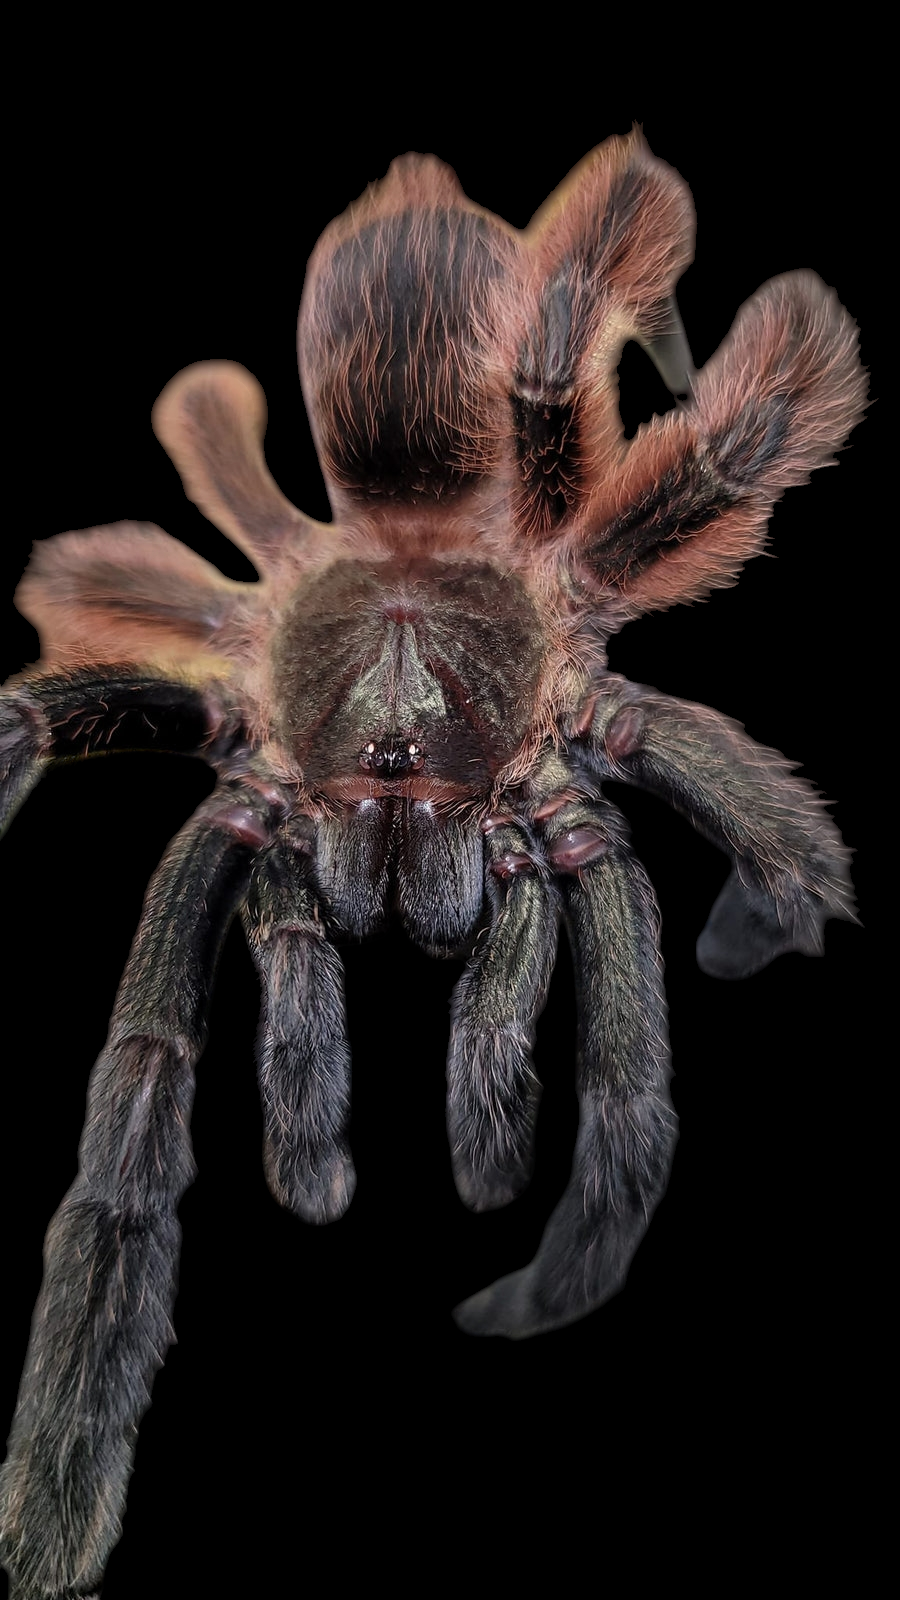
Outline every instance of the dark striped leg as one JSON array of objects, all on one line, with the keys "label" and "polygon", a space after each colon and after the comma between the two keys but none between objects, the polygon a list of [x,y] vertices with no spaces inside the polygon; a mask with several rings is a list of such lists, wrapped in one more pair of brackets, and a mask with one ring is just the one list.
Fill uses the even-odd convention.
[{"label": "dark striped leg", "polygon": [[150,675],[128,667],[108,669],[103,676],[84,670],[10,681],[0,693],[0,830],[1,834],[51,761],[122,750],[150,749],[203,755],[213,764],[240,743],[240,720],[229,705],[224,687],[211,683],[204,692],[186,683]]},{"label": "dark striped leg", "polygon": [[211,796],[173,843],[153,879],[116,1002],[108,1042],[92,1074],[78,1176],[49,1227],[45,1253],[45,1271],[0,1490],[1,1549],[13,1575],[14,1600],[70,1600],[95,1588],[116,1539],[140,1418],[149,1403],[151,1383],[169,1345],[180,1233],[175,1206],[194,1173],[188,1127],[194,1088],[193,1067],[204,1045],[206,1012],[215,963],[228,923],[245,889],[253,853],[267,842],[267,817],[255,794],[235,789]]},{"label": "dark striped leg", "polygon": [[486,834],[486,895],[492,916],[454,993],[448,1068],[448,1115],[451,1149],[457,1189],[466,1204],[476,1211],[500,1206],[513,1199],[531,1175],[533,1136],[539,1090],[531,1059],[536,1022],[544,1006],[555,957],[559,905],[546,879],[536,874],[527,836],[513,824],[500,823]]},{"label": "dark striped leg", "polygon": [[345,1134],[350,1112],[350,1058],[345,1019],[343,969],[337,950],[328,942],[303,852],[280,840],[255,863],[244,918],[247,939],[262,980],[263,1006],[258,1049],[258,1065],[265,1126],[265,1162],[268,1185],[277,1200],[309,1222],[333,1221],[347,1209],[355,1189],[355,1174]]},{"label": "dark striped leg", "polygon": [[791,765],[784,757],[751,741],[737,724],[705,706],[684,703],[612,676],[605,679],[595,710],[590,740],[582,747],[586,763],[599,777],[614,777],[658,793],[731,858],[734,867],[697,944],[698,963],[705,972],[723,978],[740,978],[760,970],[778,955],[793,950],[814,956],[822,951],[824,923],[831,917],[855,920],[849,869],[850,854],[812,785],[791,774]]},{"label": "dark striped leg", "polygon": [[629,849],[624,821],[608,802],[564,805],[545,825],[548,861],[559,877],[575,969],[578,1002],[580,1122],[570,1182],[547,1227],[534,1262],[468,1299],[456,1311],[457,1322],[468,1332],[523,1337],[565,1325],[585,1315],[622,1288],[626,1273],[668,1179],[677,1129],[668,1094],[669,1058],[656,907],[650,882]]}]

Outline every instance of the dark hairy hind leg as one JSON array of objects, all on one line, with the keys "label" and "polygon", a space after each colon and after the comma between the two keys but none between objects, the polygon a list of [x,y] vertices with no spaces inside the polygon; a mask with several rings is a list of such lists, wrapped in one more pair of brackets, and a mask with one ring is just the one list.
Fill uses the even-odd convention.
[{"label": "dark hairy hind leg", "polygon": [[245,932],[262,981],[263,1004],[257,1056],[265,1130],[265,1168],[270,1189],[279,1202],[309,1222],[333,1221],[347,1209],[355,1188],[355,1173],[345,1134],[350,1114],[350,1057],[345,1016],[343,970],[338,952],[328,940],[319,901],[312,886],[305,838],[282,836],[254,865],[244,916]]},{"label": "dark hairy hind leg", "polygon": [[214,967],[227,925],[245,889],[253,854],[267,843],[271,817],[256,791],[234,785],[213,794],[171,845],[152,881],[114,1010],[108,1041],[92,1074],[78,1176],[49,1227],[45,1253],[45,1272],[0,1489],[0,1527],[15,1600],[69,1600],[95,1589],[116,1539],[141,1415],[149,1404],[152,1379],[172,1338],[171,1321],[180,1233],[176,1204],[194,1174],[188,1127],[194,1087],[193,1067],[205,1043],[205,1020]]},{"label": "dark hairy hind leg", "polygon": [[630,851],[624,819],[608,801],[563,803],[544,823],[546,861],[558,878],[575,969],[579,1033],[578,1084],[580,1119],[570,1183],[549,1222],[534,1262],[474,1295],[456,1309],[456,1321],[466,1332],[521,1338],[565,1325],[584,1316],[620,1289],[667,1181],[677,1134],[668,1092],[669,1058],[656,907],[650,881]]}]

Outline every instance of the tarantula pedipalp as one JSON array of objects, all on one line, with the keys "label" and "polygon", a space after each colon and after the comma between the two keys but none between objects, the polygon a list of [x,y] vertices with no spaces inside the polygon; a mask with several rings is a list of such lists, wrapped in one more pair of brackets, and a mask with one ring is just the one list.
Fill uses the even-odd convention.
[{"label": "tarantula pedipalp", "polygon": [[[310,266],[300,323],[300,370],[335,515],[328,527],[300,515],[277,490],[263,465],[263,396],[249,373],[223,362],[188,368],[163,393],[154,422],[192,498],[257,564],[260,584],[234,584],[157,528],[130,524],[62,536],[37,546],[19,601],[42,635],[42,663],[3,697],[0,754],[10,812],[52,758],[119,746],[194,749],[216,770],[219,785],[172,846],[154,880],[93,1084],[78,1178],[50,1229],[47,1268],[4,1479],[4,1547],[24,1597],[80,1591],[96,1582],[117,1531],[135,1428],[169,1332],[178,1239],[176,1205],[193,1171],[186,1129],[215,956],[231,914],[240,906],[265,993],[260,1056],[268,1180],[279,1200],[310,1221],[339,1216],[354,1191],[346,1130],[350,1078],[337,936],[365,936],[393,912],[427,951],[469,955],[454,1001],[449,1066],[450,1140],[459,1193],[475,1209],[502,1204],[527,1180],[537,1096],[529,1055],[563,920],[572,947],[579,999],[581,1117],[571,1181],[532,1265],[473,1297],[456,1314],[466,1330],[520,1336],[568,1323],[617,1290],[665,1183],[674,1137],[654,899],[602,780],[634,782],[666,797],[731,856],[735,867],[699,945],[705,970],[731,977],[756,970],[784,949],[818,950],[825,918],[851,914],[846,854],[812,790],[723,718],[607,673],[604,643],[630,616],[708,593],[762,546],[770,505],[845,440],[864,403],[852,327],[833,295],[808,273],[774,280],[743,310],[729,340],[700,374],[693,374],[671,294],[691,251],[692,208],[684,184],[634,136],[609,141],[582,165],[523,235],[472,205],[438,162],[409,157],[326,232]],[[613,386],[619,351],[630,337],[643,342],[683,405],[623,445]]]}]

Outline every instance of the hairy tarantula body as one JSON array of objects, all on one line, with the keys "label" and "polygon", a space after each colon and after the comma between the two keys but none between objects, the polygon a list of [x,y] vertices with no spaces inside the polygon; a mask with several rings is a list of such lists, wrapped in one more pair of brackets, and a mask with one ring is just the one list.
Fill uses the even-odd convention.
[{"label": "hairy tarantula body", "polygon": [[[606,669],[606,641],[633,616],[706,596],[762,548],[772,504],[843,444],[865,404],[853,326],[831,291],[809,272],[776,278],[744,307],[726,343],[695,374],[672,295],[692,250],[692,208],[686,186],[633,135],[602,144],[520,234],[467,200],[447,167],[408,156],[325,233],[309,268],[299,327],[300,375],[335,517],[328,526],[304,517],[279,493],[263,462],[264,401],[255,379],[232,363],[204,363],[182,372],[160,396],[153,423],[194,501],[257,565],[258,584],[234,583],[156,527],[124,523],[39,543],[17,598],[42,637],[39,669],[10,683],[0,702],[0,776],[7,819],[52,760],[121,747],[190,750],[214,767],[218,786],[172,844],[153,880],[91,1089],[79,1174],[50,1228],[43,1284],[2,1487],[3,1548],[23,1600],[89,1593],[118,1534],[137,1425],[171,1333],[181,1198],[193,1172],[187,1125],[216,955],[238,909],[264,989],[259,1061],[269,1186],[282,1204],[313,1223],[341,1216],[355,1189],[348,1137],[350,1074],[339,940],[370,935],[394,914],[425,951],[467,959],[453,1002],[448,1072],[449,1139],[459,1195],[475,1211],[505,1204],[529,1179],[538,1089],[530,1054],[563,925],[573,954],[578,1009],[580,1118],[570,1181],[531,1265],[479,1292],[455,1313],[467,1332],[524,1337],[579,1319],[619,1289],[667,1180],[675,1138],[655,898],[603,781],[634,783],[664,797],[732,858],[732,871],[697,947],[704,971],[728,978],[755,972],[785,950],[817,953],[827,917],[853,917],[847,853],[813,789],[721,715],[630,683]],[[680,404],[623,441],[614,374],[625,341],[643,344]]]}]

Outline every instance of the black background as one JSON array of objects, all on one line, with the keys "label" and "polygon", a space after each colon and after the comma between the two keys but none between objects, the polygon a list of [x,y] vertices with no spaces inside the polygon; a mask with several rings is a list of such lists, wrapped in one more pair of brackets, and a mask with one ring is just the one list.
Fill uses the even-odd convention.
[{"label": "black background", "polygon": [[[403,1525],[449,1466],[458,1495],[480,1519],[515,1482],[519,1539],[529,1502],[590,1443],[599,1495],[616,1497],[624,1475],[651,1500],[657,1469],[671,1482],[684,1442],[729,1476],[752,1449],[765,1453],[768,1514],[788,1516],[792,1467],[828,1471],[834,1430],[852,1409],[851,1385],[833,1380],[857,1346],[849,1318],[866,1304],[859,1253],[871,1095],[862,983],[870,934],[831,922],[824,962],[791,956],[745,984],[720,984],[697,971],[693,946],[725,872],[724,860],[659,803],[631,793],[621,797],[661,902],[680,1139],[673,1179],[622,1295],[579,1326],[526,1343],[474,1342],[455,1331],[449,1311],[466,1294],[530,1259],[565,1176],[574,1127],[572,990],[564,954],[537,1040],[545,1086],[537,1176],[528,1195],[505,1212],[474,1218],[455,1200],[443,1124],[443,1065],[454,968],[430,962],[393,935],[347,952],[358,1194],[341,1223],[316,1231],[279,1212],[264,1186],[252,1055],[258,990],[237,928],[224,953],[193,1123],[200,1176],[182,1205],[185,1242],[173,1348],[142,1430],[124,1538],[111,1562],[104,1596],[294,1593],[324,1510],[382,1505],[373,1568],[409,1582]],[[454,166],[468,194],[520,226],[593,143],[640,120],[652,148],[688,179],[698,211],[697,257],[678,293],[697,365],[714,351],[742,301],[777,271],[814,267],[863,325],[863,360],[872,365],[880,333],[870,297],[871,195],[863,158],[873,110],[863,88],[839,104],[803,81],[802,61],[767,87],[769,111],[723,70],[690,93],[546,94],[539,49],[526,75],[485,61],[413,94],[399,68],[365,90],[348,88],[332,61],[307,62],[298,87],[244,101],[244,71],[174,74],[134,87],[130,72],[101,100],[74,91],[53,123],[53,158],[24,157],[12,186],[17,277],[7,469],[15,494],[4,550],[3,673],[36,658],[35,636],[7,603],[33,539],[129,517],[153,521],[237,577],[251,576],[244,559],[188,502],[148,423],[152,401],[175,371],[200,358],[231,357],[257,374],[269,399],[267,456],[276,481],[304,511],[328,515],[296,378],[294,328],[306,257],[324,225],[405,149],[433,150]],[[10,1414],[40,1272],[41,1236],[74,1171],[84,1097],[147,881],[168,840],[211,786],[199,762],[126,756],[54,770],[17,818],[3,847],[6,1007],[14,1021],[4,1080],[4,1404]],[[714,705],[796,760],[828,796],[857,861],[863,921],[875,869],[863,841],[876,775],[869,713],[874,692],[865,605],[881,525],[877,406],[838,465],[786,496],[772,520],[772,558],[751,562],[736,589],[630,626],[612,646],[612,667],[668,693]],[[628,429],[668,402],[642,357],[629,348],[621,370]],[[449,1571],[459,1509],[434,1497]]]}]

